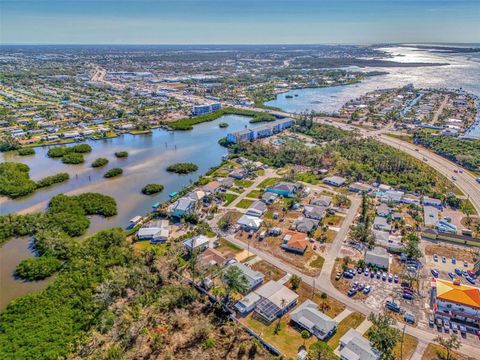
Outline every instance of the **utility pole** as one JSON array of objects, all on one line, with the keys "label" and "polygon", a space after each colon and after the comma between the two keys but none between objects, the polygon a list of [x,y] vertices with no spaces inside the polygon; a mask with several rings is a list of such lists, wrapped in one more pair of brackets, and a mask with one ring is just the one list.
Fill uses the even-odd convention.
[{"label": "utility pole", "polygon": [[401,355],[400,360],[403,360],[403,351],[404,339],[405,335],[406,325],[404,325],[403,330],[401,344]]}]

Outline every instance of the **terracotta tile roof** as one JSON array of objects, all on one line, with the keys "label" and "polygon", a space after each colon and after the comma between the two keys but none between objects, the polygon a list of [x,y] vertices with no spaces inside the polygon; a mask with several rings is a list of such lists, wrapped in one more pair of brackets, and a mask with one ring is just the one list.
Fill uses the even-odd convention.
[{"label": "terracotta tile roof", "polygon": [[437,298],[447,301],[454,302],[460,304],[466,305],[471,307],[480,308],[480,289],[472,286],[464,285],[455,285],[451,282],[445,280],[437,279],[436,283],[437,293]]},{"label": "terracotta tile roof", "polygon": [[303,251],[308,245],[308,241],[304,234],[300,233],[287,233],[292,236],[288,243],[287,242],[288,247],[298,249]]}]

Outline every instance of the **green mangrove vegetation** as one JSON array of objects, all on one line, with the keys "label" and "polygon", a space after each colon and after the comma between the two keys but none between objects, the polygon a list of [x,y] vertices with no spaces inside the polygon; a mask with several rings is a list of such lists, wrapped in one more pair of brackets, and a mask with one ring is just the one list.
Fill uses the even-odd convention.
[{"label": "green mangrove vegetation", "polygon": [[29,258],[24,260],[19,263],[15,270],[15,275],[25,280],[34,281],[41,280],[46,278],[50,276],[61,268],[63,262],[55,257],[49,256],[42,256],[40,257]]},{"label": "green mangrove vegetation", "polygon": [[127,155],[129,155],[127,151],[118,151],[120,152],[115,152],[115,156],[118,158],[125,158],[129,156]]},{"label": "green mangrove vegetation", "polygon": [[153,184],[148,184],[143,187],[141,191],[142,193],[146,195],[150,195],[158,193],[164,190],[164,186],[160,184],[156,184],[152,183]]},{"label": "green mangrove vegetation", "polygon": [[98,158],[92,162],[91,166],[95,168],[100,167],[102,167],[108,164],[109,162],[109,160],[105,158]]},{"label": "green mangrove vegetation", "polygon": [[31,147],[27,147],[25,148],[21,148],[17,150],[18,155],[23,156],[34,155],[35,153],[35,149]]},{"label": "green mangrove vegetation", "polygon": [[123,174],[123,169],[119,168],[113,168],[109,170],[104,174],[105,179],[106,178],[110,178],[118,176],[122,174]]},{"label": "green mangrove vegetation", "polygon": [[179,174],[186,174],[197,171],[198,170],[198,166],[196,164],[192,163],[178,163],[176,164],[169,165],[166,170],[169,172],[173,172]]}]

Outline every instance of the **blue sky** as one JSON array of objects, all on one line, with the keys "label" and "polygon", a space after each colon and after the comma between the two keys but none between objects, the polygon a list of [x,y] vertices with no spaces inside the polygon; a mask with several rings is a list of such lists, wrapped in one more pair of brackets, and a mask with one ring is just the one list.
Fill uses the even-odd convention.
[{"label": "blue sky", "polygon": [[0,43],[101,44],[243,44],[346,43],[423,42],[449,42],[480,43],[480,0],[96,0],[0,0]]}]

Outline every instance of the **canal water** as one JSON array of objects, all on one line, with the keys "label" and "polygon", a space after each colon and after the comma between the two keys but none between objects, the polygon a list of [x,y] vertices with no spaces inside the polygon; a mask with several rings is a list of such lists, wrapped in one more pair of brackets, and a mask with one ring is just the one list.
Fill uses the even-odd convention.
[{"label": "canal water", "polygon": [[[448,63],[448,65],[442,66],[408,67],[364,68],[350,67],[348,69],[364,71],[382,71],[388,74],[370,77],[356,84],[323,88],[312,88],[293,90],[278,94],[275,100],[269,101],[266,105],[276,107],[288,112],[296,113],[311,111],[332,113],[338,111],[342,106],[346,102],[374,90],[400,87],[412,83],[415,87],[422,88],[434,87],[439,88],[461,88],[480,97],[480,53],[464,54],[449,54],[441,53],[409,47],[391,47],[382,49],[390,54],[392,61],[408,63],[414,62],[433,63]],[[472,131],[480,137],[480,122],[478,128]]]},{"label": "canal water", "polygon": [[[133,135],[125,134],[115,138],[87,142],[94,150],[85,156],[85,163],[80,165],[66,165],[59,160],[46,157],[48,148],[36,148],[36,155],[20,157],[14,153],[2,153],[0,161],[13,161],[25,163],[31,168],[31,178],[35,180],[60,172],[67,172],[71,175],[69,181],[38,191],[27,197],[14,200],[0,197],[0,214],[34,212],[44,210],[50,197],[62,193],[73,195],[85,192],[97,192],[114,197],[118,206],[118,215],[107,219],[96,216],[92,217],[89,233],[116,226],[125,227],[130,219],[136,215],[143,215],[151,211],[151,204],[168,200],[168,194],[177,191],[190,184],[210,168],[219,164],[223,155],[227,153],[226,149],[218,144],[218,140],[230,132],[261,125],[248,123],[251,118],[233,115],[228,115],[211,122],[196,125],[193,130],[172,132],[157,128],[147,135]],[[12,276],[14,269],[20,261],[32,255],[28,247],[29,241],[25,238],[15,238],[0,247],[0,308],[4,307],[13,298],[44,287],[48,282],[33,282],[27,283],[16,280]],[[192,162],[198,165],[198,171],[187,175],[180,175],[166,172],[166,167],[177,162]],[[144,196],[139,190],[148,183],[159,183],[164,185],[164,191],[154,196]],[[109,168],[120,167],[124,170],[123,175],[112,179],[103,179],[103,175]],[[110,160],[107,166],[95,169],[91,167],[91,162],[100,156]],[[128,158],[118,160],[113,154],[118,151],[128,151]],[[219,122],[229,123],[229,128],[219,128]]]}]

